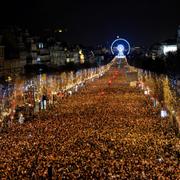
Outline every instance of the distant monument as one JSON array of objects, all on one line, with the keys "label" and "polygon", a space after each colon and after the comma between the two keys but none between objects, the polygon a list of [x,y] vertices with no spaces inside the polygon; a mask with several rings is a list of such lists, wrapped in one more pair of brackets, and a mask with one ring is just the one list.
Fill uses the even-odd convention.
[{"label": "distant monument", "polygon": [[126,58],[126,54],[127,56],[130,52],[130,48],[131,50],[129,42],[125,39],[121,38],[117,38],[119,39],[114,40],[111,45],[111,51],[113,55],[115,55],[116,58]]}]

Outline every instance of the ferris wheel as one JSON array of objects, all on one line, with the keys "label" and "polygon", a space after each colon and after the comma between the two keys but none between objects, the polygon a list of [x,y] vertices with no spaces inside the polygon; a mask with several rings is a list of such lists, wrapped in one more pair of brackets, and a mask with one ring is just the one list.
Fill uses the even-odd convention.
[{"label": "ferris wheel", "polygon": [[112,54],[116,56],[118,58],[125,58],[130,52],[131,47],[130,46],[129,42],[125,39],[121,38],[117,38],[119,39],[114,40],[111,45],[111,50]]}]

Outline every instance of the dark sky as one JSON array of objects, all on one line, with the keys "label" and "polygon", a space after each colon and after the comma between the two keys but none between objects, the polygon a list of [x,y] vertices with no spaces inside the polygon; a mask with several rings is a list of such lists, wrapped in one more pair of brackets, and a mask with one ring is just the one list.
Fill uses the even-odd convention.
[{"label": "dark sky", "polygon": [[87,45],[110,43],[118,35],[129,40],[132,45],[149,45],[157,41],[175,37],[178,25],[180,25],[180,9],[178,9],[178,0],[103,0],[105,1],[97,0],[44,0],[23,0],[11,1],[5,0],[1,3],[0,20],[0,24],[13,24],[26,26],[32,29],[39,29],[49,27],[62,26],[68,29],[67,36],[68,34],[67,40],[73,42],[81,43]]}]

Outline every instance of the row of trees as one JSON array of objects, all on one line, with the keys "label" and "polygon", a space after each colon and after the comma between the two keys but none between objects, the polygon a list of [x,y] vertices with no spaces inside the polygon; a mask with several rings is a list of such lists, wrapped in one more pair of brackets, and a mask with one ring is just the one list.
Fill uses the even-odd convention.
[{"label": "row of trees", "polygon": [[172,75],[179,74],[180,72],[180,51],[176,52],[178,53],[170,53],[166,56],[164,57],[158,57],[154,60],[150,57],[143,56],[140,54],[136,54],[134,53],[129,56],[128,61],[129,64],[138,68],[144,69],[147,70],[158,73],[159,74],[168,74]]},{"label": "row of trees", "polygon": [[176,116],[178,112],[179,106],[179,99],[174,90],[175,89],[172,89],[170,81],[167,75],[162,75],[164,74],[158,75],[155,73],[148,72],[144,73],[141,72],[143,71],[139,71],[140,75],[141,78],[146,87],[149,87],[150,89],[150,93],[155,104],[153,105],[156,106],[158,101],[161,104],[159,104],[162,108],[167,110],[168,111],[169,121],[170,119],[169,124],[171,128],[172,126],[178,135],[179,132],[179,126],[177,122]]}]

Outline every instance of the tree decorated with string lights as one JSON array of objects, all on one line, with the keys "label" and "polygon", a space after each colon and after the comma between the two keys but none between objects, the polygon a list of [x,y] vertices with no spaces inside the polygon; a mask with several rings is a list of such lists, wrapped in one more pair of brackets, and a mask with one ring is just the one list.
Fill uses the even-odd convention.
[{"label": "tree decorated with string lights", "polygon": [[163,100],[166,107],[169,112],[170,120],[172,120],[171,123],[173,123],[173,116],[175,112],[176,103],[177,101],[175,92],[172,90],[170,85],[168,77],[167,76],[162,79],[163,87]]}]

